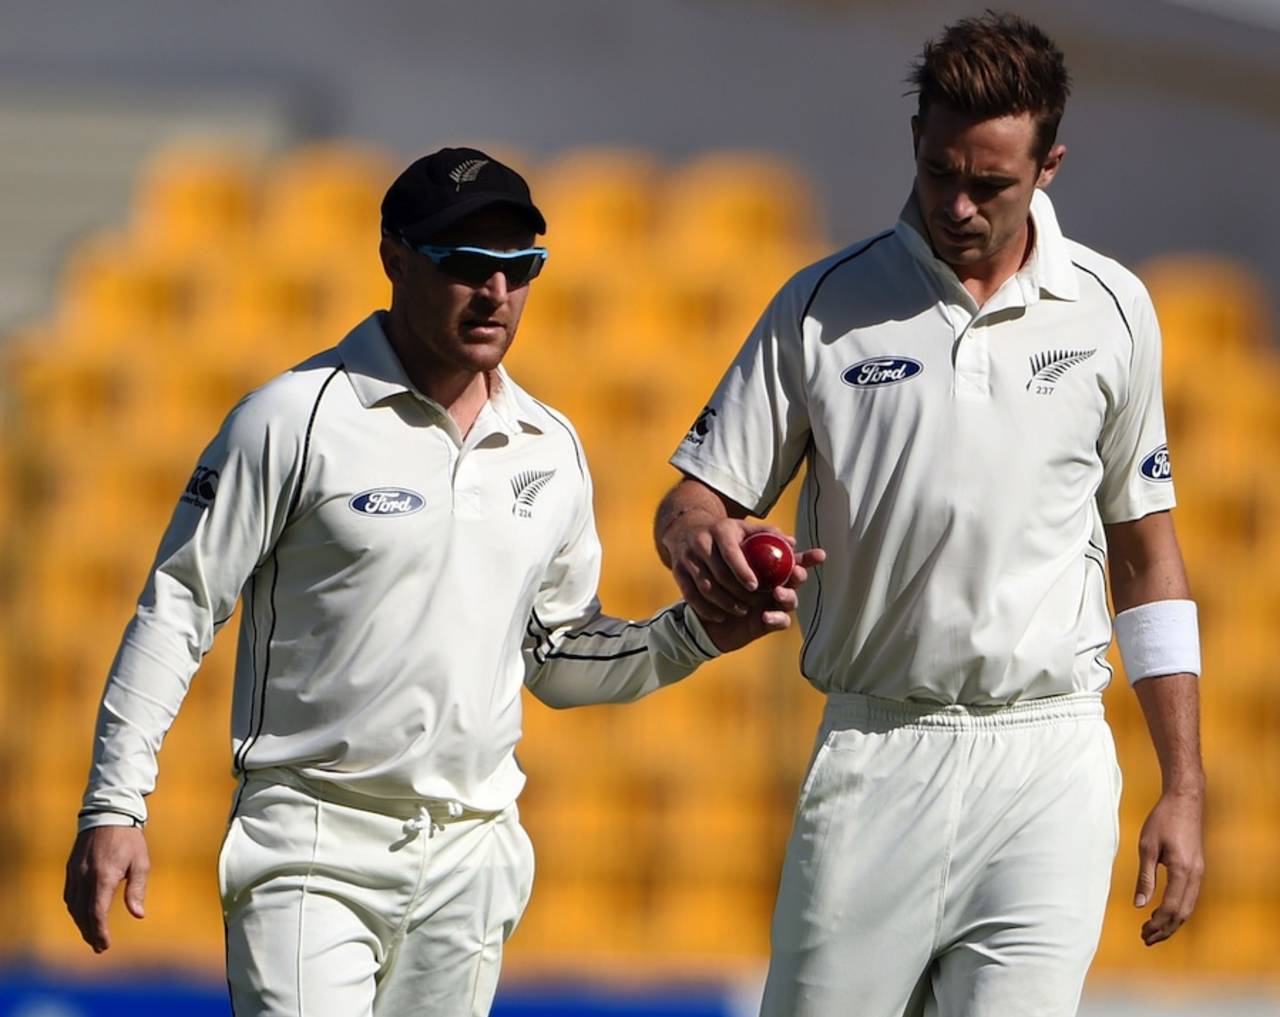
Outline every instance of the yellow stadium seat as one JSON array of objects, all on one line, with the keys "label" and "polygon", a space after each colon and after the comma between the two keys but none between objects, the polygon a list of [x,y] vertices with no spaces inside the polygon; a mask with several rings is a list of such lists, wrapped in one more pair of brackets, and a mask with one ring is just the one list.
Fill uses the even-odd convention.
[{"label": "yellow stadium seat", "polygon": [[1254,274],[1233,260],[1206,255],[1173,255],[1150,260],[1138,269],[1151,294],[1163,330],[1166,373],[1177,378],[1213,373],[1205,370],[1207,355],[1215,360],[1226,350],[1261,348],[1273,331],[1266,293]]},{"label": "yellow stadium seat", "polygon": [[[648,934],[652,948],[669,957],[678,958],[688,970],[696,970],[707,963],[726,958],[756,959],[767,955],[769,922],[772,908],[772,894],[758,885],[724,878],[681,879],[668,877],[664,879],[657,892]],[[755,846],[743,844],[740,850],[752,850]]]},{"label": "yellow stadium seat", "polygon": [[185,142],[169,146],[153,154],[141,169],[133,201],[133,232],[140,245],[171,257],[203,259],[208,252],[226,244],[238,245],[251,227],[256,213],[257,157],[233,144],[209,142]]},{"label": "yellow stadium seat", "polygon": [[554,787],[533,788],[522,803],[522,818],[535,842],[555,847],[544,854],[541,870],[549,875],[562,874],[590,875],[605,880],[624,878],[641,867],[652,854],[651,848],[653,819],[646,809],[643,797],[630,796],[625,785],[602,786],[579,778],[571,771],[564,774]]},{"label": "yellow stadium seat", "polygon": [[262,242],[270,249],[300,263],[322,263],[338,252],[377,243],[380,232],[380,205],[384,193],[399,169],[384,150],[349,143],[329,142],[295,150],[278,161],[269,171],[264,190]]},{"label": "yellow stadium seat", "polygon": [[[703,773],[682,786],[671,786],[664,798],[655,803],[660,833],[656,848],[665,870],[672,877],[689,880],[728,878],[750,884],[765,885],[779,874],[787,832],[776,825],[777,814],[767,789],[726,788],[716,773]],[[735,765],[732,755],[723,760],[725,769]]]},{"label": "yellow stadium seat", "polygon": [[254,247],[229,250],[211,262],[196,286],[194,308],[199,337],[215,350],[225,348],[234,355],[244,349],[263,348],[277,334],[313,330],[322,319],[325,306],[324,275],[309,263],[292,257],[284,252]]},{"label": "yellow stadium seat", "polygon": [[530,777],[530,787],[535,790],[541,781],[557,779],[560,774],[572,773],[598,774],[600,766],[609,766],[602,759],[607,753],[606,732],[608,726],[600,709],[555,710],[538,701],[529,693],[523,697],[523,736],[516,748],[517,757]]},{"label": "yellow stadium seat", "polygon": [[119,234],[103,233],[83,240],[75,247],[61,276],[59,302],[59,321],[70,332],[98,339],[105,348],[137,356],[149,345],[155,345],[161,336],[170,336],[187,324],[191,293],[190,269],[161,253],[140,247],[136,240]]},{"label": "yellow stadium seat", "polygon": [[[1275,971],[1275,937],[1277,909],[1280,903],[1274,894],[1264,895],[1255,891],[1239,897],[1223,898],[1211,892],[1202,895],[1195,914],[1177,935],[1188,938],[1193,959],[1191,969],[1196,976],[1216,975],[1246,980]],[[1274,850],[1265,868],[1274,868]]]},{"label": "yellow stadium seat", "polygon": [[569,152],[544,165],[539,175],[537,202],[548,222],[547,243],[557,272],[591,278],[618,271],[619,264],[632,265],[637,256],[643,257],[651,241],[658,210],[659,169],[653,157],[645,152],[625,149],[587,148]]},{"label": "yellow stadium seat", "polygon": [[[505,951],[504,970],[514,972],[523,970],[546,975],[581,973],[583,965],[613,959],[626,961],[641,954],[647,945],[643,928],[644,891],[637,882],[601,881],[579,875],[559,874],[536,877],[532,898],[521,923]],[[534,842],[543,857],[560,846]]]},{"label": "yellow stadium seat", "polygon": [[767,250],[812,246],[816,239],[816,202],[809,186],[794,165],[778,158],[754,152],[719,151],[696,158],[669,176],[663,198],[662,248],[675,258],[683,254],[716,264],[744,268]]}]

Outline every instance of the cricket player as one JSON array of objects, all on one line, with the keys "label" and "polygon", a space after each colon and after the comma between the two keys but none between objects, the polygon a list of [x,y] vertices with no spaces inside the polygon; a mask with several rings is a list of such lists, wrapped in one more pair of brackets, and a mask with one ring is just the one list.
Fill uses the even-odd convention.
[{"label": "cricket player", "polygon": [[1163,896],[1140,932],[1148,946],[1171,936],[1193,910],[1200,883],[1203,780],[1198,743],[1198,626],[1170,516],[1174,496],[1162,408],[1159,326],[1140,281],[1117,263],[1063,236],[1046,192],[1067,152],[1055,138],[1069,88],[1062,53],[1040,30],[1019,17],[991,14],[950,25],[913,68],[915,183],[896,225],[801,271],[778,292],[671,461],[686,475],[661,503],[655,524],[659,549],[692,607],[708,622],[743,616],[754,583],[739,550],[747,515],[764,515],[803,464],[797,538],[827,549],[827,564],[800,596],[801,673],[828,698],[813,757],[800,794],[772,926],[772,956],[762,1010],[769,1017],[903,1017],[1052,1017],[1073,1014],[1099,937],[1117,839],[1120,777],[1100,695],[1112,676],[1105,656],[1113,635],[1104,572],[1109,569],[1119,645],[1163,770],[1163,792],[1141,832],[1136,907],[1154,900],[1157,865],[1167,870]]},{"label": "cricket player", "polygon": [[[122,879],[128,911],[140,919],[149,860],[143,832],[160,746],[204,654],[240,600],[243,609],[233,702],[232,743],[239,784],[217,869],[227,931],[227,978],[236,1017],[482,1016],[491,1009],[503,946],[530,898],[534,857],[514,804],[525,779],[512,752],[521,733],[521,687],[555,707],[631,700],[685,677],[703,661],[789,623],[796,591],[783,587],[749,614],[706,625],[679,603],[638,624],[604,616],[597,598],[601,553],[594,525],[591,482],[581,444],[567,420],[522,390],[501,367],[534,280],[548,256],[533,240],[547,228],[523,178],[480,150],[446,148],[409,165],[382,202],[381,259],[393,287],[390,311],[373,313],[340,342],[243,398],[206,449],[178,505],[108,678],[97,725],[91,772],[67,873],[65,901],[84,938],[99,952],[109,947],[108,907]],[[812,554],[792,574],[801,583]]]}]

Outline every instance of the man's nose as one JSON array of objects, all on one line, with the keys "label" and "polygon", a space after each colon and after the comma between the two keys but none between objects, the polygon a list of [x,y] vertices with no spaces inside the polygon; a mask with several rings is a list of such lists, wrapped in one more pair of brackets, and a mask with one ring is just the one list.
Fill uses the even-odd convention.
[{"label": "man's nose", "polygon": [[971,218],[976,213],[976,205],[965,190],[957,190],[948,195],[943,204],[944,211],[951,221],[961,223]]},{"label": "man's nose", "polygon": [[505,303],[508,297],[508,281],[503,271],[495,271],[478,290],[497,305]]}]

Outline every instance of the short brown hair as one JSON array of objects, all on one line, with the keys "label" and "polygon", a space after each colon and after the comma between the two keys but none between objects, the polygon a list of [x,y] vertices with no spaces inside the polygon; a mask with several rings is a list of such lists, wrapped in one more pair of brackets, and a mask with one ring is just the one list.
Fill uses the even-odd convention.
[{"label": "short brown hair", "polygon": [[963,19],[945,28],[941,38],[927,41],[919,61],[913,65],[908,80],[919,97],[919,114],[922,120],[930,106],[937,104],[980,119],[1029,113],[1037,120],[1037,157],[1043,160],[1054,144],[1071,85],[1062,52],[1041,29],[1017,15],[987,10],[982,16]]}]

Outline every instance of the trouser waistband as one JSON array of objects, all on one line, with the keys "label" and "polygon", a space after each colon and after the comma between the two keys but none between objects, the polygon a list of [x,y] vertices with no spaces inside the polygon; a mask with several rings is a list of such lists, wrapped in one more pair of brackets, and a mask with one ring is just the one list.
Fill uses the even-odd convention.
[{"label": "trouser waistband", "polygon": [[908,728],[936,730],[942,732],[964,732],[1032,727],[1071,721],[1101,719],[1104,713],[1101,693],[1082,692],[996,705],[935,704],[885,699],[856,693],[828,693],[823,723],[836,728],[851,727],[873,730]]},{"label": "trouser waistband", "polygon": [[362,794],[332,783],[305,779],[288,768],[276,767],[248,771],[242,777],[242,782],[261,782],[282,784],[321,801],[402,819],[412,819],[427,814],[434,823],[439,824],[482,818],[490,818],[500,815],[502,811],[481,811],[470,808],[455,800],[443,798],[383,798]]}]

